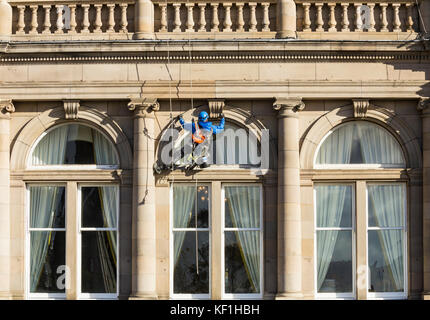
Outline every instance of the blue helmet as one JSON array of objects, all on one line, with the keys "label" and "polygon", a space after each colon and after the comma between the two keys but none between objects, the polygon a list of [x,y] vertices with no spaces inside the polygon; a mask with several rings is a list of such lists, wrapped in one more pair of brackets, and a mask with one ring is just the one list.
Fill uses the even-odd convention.
[{"label": "blue helmet", "polygon": [[205,111],[201,111],[199,114],[198,119],[199,121],[206,122],[208,120],[209,116],[207,112]]}]

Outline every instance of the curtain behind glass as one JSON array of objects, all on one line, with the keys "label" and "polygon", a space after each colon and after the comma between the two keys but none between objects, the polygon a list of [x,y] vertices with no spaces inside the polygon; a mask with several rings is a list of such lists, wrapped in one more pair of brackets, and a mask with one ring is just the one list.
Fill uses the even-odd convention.
[{"label": "curtain behind glass", "polygon": [[111,142],[106,139],[103,135],[96,130],[91,130],[93,137],[93,142],[95,154],[96,164],[99,165],[110,165],[119,163],[118,159]]},{"label": "curtain behind glass", "polygon": [[[35,186],[30,188],[30,228],[52,228],[54,220],[55,212],[58,202],[61,198],[59,194],[59,187],[51,186]],[[30,291],[35,292],[47,255],[49,244],[49,239],[51,232],[31,231],[30,258]]]},{"label": "curtain behind glass", "polygon": [[69,126],[63,125],[53,130],[44,136],[41,140],[37,145],[33,152],[32,157],[32,165],[56,165],[63,164],[65,160],[66,149]]},{"label": "curtain behind glass", "polygon": [[[117,215],[118,193],[118,186],[103,186],[98,188],[101,199],[103,216],[104,226],[106,228],[117,228]],[[108,231],[109,239],[109,243],[113,251],[113,255],[116,265],[117,242],[116,231]]]},{"label": "curtain behind glass", "polygon": [[[260,228],[260,187],[254,186],[237,186],[239,187],[229,186],[225,188],[225,194],[230,211],[232,223],[234,228]],[[253,286],[256,292],[260,292],[260,241],[258,232],[246,231],[239,231],[235,233],[239,236],[239,244],[242,255],[244,264],[248,274],[249,279]]]},{"label": "curtain behind glass", "polygon": [[317,158],[317,164],[346,164],[350,163],[351,151],[352,143],[355,132],[355,126],[353,125],[347,124],[333,131],[327,138],[323,143],[320,148]]},{"label": "curtain behind glass", "polygon": [[[187,228],[190,220],[192,216],[192,212],[195,201],[196,194],[196,190],[195,186],[182,186],[174,185],[173,190],[173,228]],[[179,257],[186,233],[181,231],[179,232],[175,232],[174,241],[174,265],[176,265]],[[196,215],[197,213],[197,207],[196,209]]]},{"label": "curtain behind glass", "polygon": [[[328,227],[335,228],[340,226],[345,201],[347,194],[347,188],[351,188],[348,186],[344,186],[340,185],[336,186],[332,185],[316,185],[317,227]],[[317,243],[317,286],[319,291],[324,282],[332,257],[339,231],[335,230],[331,230],[329,231],[320,231]]]},{"label": "curtain behind glass", "polygon": [[[373,204],[376,227],[403,227],[405,197],[402,185],[369,185],[368,188],[369,199]],[[380,237],[379,238],[381,246],[385,252],[384,256],[388,267],[391,272],[397,290],[402,289],[404,284],[403,241],[402,232],[379,232]]]}]

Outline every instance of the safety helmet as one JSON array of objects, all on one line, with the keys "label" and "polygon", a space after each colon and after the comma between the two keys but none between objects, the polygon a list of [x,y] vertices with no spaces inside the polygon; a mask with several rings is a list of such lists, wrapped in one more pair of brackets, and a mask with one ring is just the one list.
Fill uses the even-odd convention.
[{"label": "safety helmet", "polygon": [[201,111],[199,114],[198,119],[199,121],[206,122],[208,120],[209,116],[207,112],[205,111]]}]

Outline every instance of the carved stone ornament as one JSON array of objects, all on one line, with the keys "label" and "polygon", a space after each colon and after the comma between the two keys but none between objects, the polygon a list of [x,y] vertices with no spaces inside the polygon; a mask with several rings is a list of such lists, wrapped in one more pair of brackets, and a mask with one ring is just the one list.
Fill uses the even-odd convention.
[{"label": "carved stone ornament", "polygon": [[421,97],[419,101],[418,100],[417,110],[420,111],[426,111],[428,112],[430,105],[430,98],[426,97]]},{"label": "carved stone ornament", "polygon": [[145,117],[149,112],[159,111],[160,106],[156,98],[132,98],[128,104],[128,109],[135,112],[135,116]]},{"label": "carved stone ornament", "polygon": [[367,111],[369,107],[370,103],[368,99],[353,99],[354,115],[355,118],[365,118],[366,116]]},{"label": "carved stone ornament", "polygon": [[80,104],[79,100],[63,100],[63,105],[65,113],[65,119],[69,119],[74,120],[78,119],[78,115]]},{"label": "carved stone ornament", "polygon": [[15,108],[13,104],[11,99],[0,99],[0,111],[1,109],[0,116],[2,118],[10,118],[10,114],[14,112],[15,110]]},{"label": "carved stone ornament", "polygon": [[223,99],[208,99],[208,103],[210,114],[210,118],[219,118],[225,106],[225,100]]},{"label": "carved stone ornament", "polygon": [[285,111],[296,113],[296,112],[301,111],[305,108],[305,105],[301,98],[276,98],[274,103],[273,104],[273,109],[280,112]]}]

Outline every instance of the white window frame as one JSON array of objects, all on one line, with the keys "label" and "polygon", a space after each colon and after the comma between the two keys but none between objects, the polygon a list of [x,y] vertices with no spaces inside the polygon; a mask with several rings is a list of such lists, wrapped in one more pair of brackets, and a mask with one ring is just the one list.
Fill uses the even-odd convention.
[{"label": "white window frame", "polygon": [[[169,293],[170,299],[185,299],[199,299],[206,300],[211,299],[212,285],[212,246],[211,239],[212,229],[211,227],[212,223],[212,219],[211,204],[213,200],[211,191],[212,187],[210,183],[198,183],[197,186],[204,186],[208,188],[209,199],[208,200],[208,228],[174,228],[173,225],[174,204],[173,203],[173,188],[174,184],[172,182],[170,185],[170,220],[170,233],[169,250],[170,270]],[[174,231],[195,231],[199,232],[201,231],[208,232],[209,250],[209,280],[208,278],[209,283],[208,294],[194,294],[174,293]],[[175,183],[176,185],[187,186],[196,186],[196,183]]]},{"label": "white window frame", "polygon": [[386,131],[397,143],[400,149],[403,160],[403,164],[317,164],[317,158],[321,147],[325,141],[333,132],[337,130],[343,126],[349,125],[355,121],[348,121],[334,127],[322,138],[315,151],[314,156],[313,163],[314,169],[324,169],[328,170],[333,169],[341,170],[364,169],[378,169],[401,168],[406,168],[406,162],[405,158],[404,153],[397,139],[386,129],[373,122],[364,120],[359,120],[356,122],[368,122],[380,127]]},{"label": "white window frame", "polygon": [[[221,193],[221,214],[222,218],[221,237],[221,246],[222,250],[221,259],[221,271],[224,276],[225,269],[225,231],[260,231],[260,293],[255,294],[253,293],[242,294],[226,293],[225,290],[225,277],[221,277],[222,281],[221,285],[222,299],[228,299],[232,300],[239,299],[247,299],[251,300],[256,299],[262,299],[264,291],[264,252],[263,239],[264,235],[263,216],[263,187],[261,183],[226,183],[222,184]],[[259,186],[260,190],[260,228],[235,228],[225,227],[225,188],[230,186],[238,187],[243,186]]]},{"label": "white window frame", "polygon": [[[397,299],[407,299],[408,293],[408,265],[407,261],[408,253],[407,249],[408,247],[408,234],[407,215],[408,217],[407,204],[408,201],[406,184],[405,182],[366,182],[366,260],[369,264],[368,253],[369,255],[369,231],[374,230],[403,230],[403,235],[404,239],[403,244],[404,282],[404,292],[369,292],[370,274],[368,264],[366,269],[366,281],[367,299],[381,300],[386,299],[392,300]],[[368,187],[370,185],[401,185],[404,193],[404,208],[403,227],[369,227],[369,212],[368,208],[369,203],[368,198],[369,200]]]},{"label": "white window frame", "polygon": [[[326,300],[329,299],[348,300],[356,298],[356,227],[356,196],[355,183],[338,181],[340,182],[328,182],[314,183],[313,190],[314,216],[314,294],[316,299]],[[322,230],[328,230],[351,231],[352,251],[352,292],[348,293],[319,293],[317,287],[318,287],[317,242],[317,232]],[[343,185],[352,187],[351,208],[351,227],[346,228],[346,227],[333,228],[329,227],[317,227],[317,219],[316,185],[338,186]]]},{"label": "white window frame", "polygon": [[[31,209],[30,196],[30,187],[36,187],[41,186],[50,187],[48,186],[64,187],[65,193],[65,205],[67,202],[67,194],[66,190],[67,188],[64,183],[51,183],[48,182],[44,183],[26,183],[26,204],[24,221],[25,227],[25,260],[26,262],[24,268],[25,279],[24,283],[25,291],[25,299],[46,300],[62,299],[66,299],[66,293],[30,293],[30,276],[31,246],[31,236],[31,231],[60,231],[64,232],[65,236],[65,256],[67,251],[67,239],[66,235],[67,229],[67,223],[65,222],[65,228],[30,228],[30,213]],[[68,213],[67,210],[67,206],[65,206],[65,217]]]},{"label": "white window frame", "polygon": [[103,137],[109,141],[117,158],[118,162],[120,162],[120,158],[117,150],[116,149],[115,145],[106,134],[94,126],[90,124],[77,122],[66,122],[52,127],[43,132],[36,140],[33,144],[30,149],[29,155],[27,158],[27,170],[71,170],[69,171],[77,170],[114,170],[120,167],[119,163],[116,165],[107,165],[85,164],[72,164],[50,165],[32,165],[32,158],[34,150],[42,139],[48,134],[52,131],[62,126],[65,126],[75,124],[86,126],[94,130],[103,135]]},{"label": "white window frame", "polygon": [[[120,251],[119,240],[120,236],[119,229],[120,196],[120,188],[119,184],[111,183],[79,183],[77,187],[77,204],[76,208],[77,212],[77,277],[76,281],[77,283],[77,291],[78,299],[86,299],[90,300],[95,299],[103,299],[114,300],[118,299],[120,284],[120,273],[119,275],[120,267]],[[117,277],[116,281],[116,293],[84,293],[81,291],[82,275],[82,231],[116,231],[117,239],[117,260],[116,273]],[[117,213],[116,222],[117,220],[116,228],[82,227],[82,187],[102,187],[105,186],[117,186]]]}]

